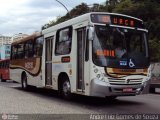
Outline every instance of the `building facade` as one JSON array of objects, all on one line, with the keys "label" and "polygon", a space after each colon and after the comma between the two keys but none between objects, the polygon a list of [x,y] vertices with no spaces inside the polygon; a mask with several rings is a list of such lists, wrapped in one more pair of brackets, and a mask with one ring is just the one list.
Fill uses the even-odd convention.
[{"label": "building facade", "polygon": [[5,59],[10,58],[11,46],[10,44],[3,44],[5,45],[0,45],[0,59]]},{"label": "building facade", "polygon": [[13,43],[12,42],[12,39],[11,38],[13,37],[0,35],[0,45],[9,44]]},{"label": "building facade", "polygon": [[14,41],[16,41],[23,38],[29,36],[26,34],[19,33],[12,36],[12,37],[1,35],[0,36],[0,59],[5,59],[10,58],[11,47],[11,43]]},{"label": "building facade", "polygon": [[12,41],[16,41],[28,36],[27,34],[20,33],[13,35],[12,40]]},{"label": "building facade", "polygon": [[0,35],[0,59],[5,59],[10,58],[11,45],[12,41],[12,37],[8,36]]}]

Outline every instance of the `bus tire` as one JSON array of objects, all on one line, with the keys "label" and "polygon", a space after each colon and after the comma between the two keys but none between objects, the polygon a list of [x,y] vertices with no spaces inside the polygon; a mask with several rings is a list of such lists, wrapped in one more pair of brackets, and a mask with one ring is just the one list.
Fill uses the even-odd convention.
[{"label": "bus tire", "polygon": [[27,82],[27,78],[26,74],[22,74],[21,85],[21,86],[23,90],[27,90],[28,86]]},{"label": "bus tire", "polygon": [[154,87],[150,87],[149,90],[150,93],[155,93],[155,88]]},{"label": "bus tire", "polygon": [[71,86],[68,78],[65,77],[61,84],[61,89],[60,87],[61,92],[60,90],[61,96],[65,99],[70,100],[72,96],[71,91]]},{"label": "bus tire", "polygon": [[6,82],[6,80],[2,79],[1,78],[1,82]]},{"label": "bus tire", "polygon": [[3,82],[5,82],[7,81],[3,79],[2,74],[1,75],[0,79],[2,83]]},{"label": "bus tire", "polygon": [[107,96],[106,99],[108,101],[113,101],[118,97],[116,96]]}]

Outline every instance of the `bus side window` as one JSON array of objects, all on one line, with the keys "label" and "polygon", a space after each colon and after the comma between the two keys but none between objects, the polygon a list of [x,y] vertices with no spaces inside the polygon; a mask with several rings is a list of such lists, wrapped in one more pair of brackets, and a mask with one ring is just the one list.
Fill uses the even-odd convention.
[{"label": "bus side window", "polygon": [[12,59],[16,59],[17,57],[17,45],[13,45],[11,49],[12,49],[11,58]]},{"label": "bus side window", "polygon": [[8,68],[8,61],[5,61],[5,68]]},{"label": "bus side window", "polygon": [[25,55],[25,58],[28,58],[33,57],[33,42],[34,41],[30,40],[26,42],[25,47],[25,53],[24,51]]},{"label": "bus side window", "polygon": [[62,55],[69,54],[71,52],[71,48],[72,36],[72,27],[68,27],[68,28],[63,29],[57,32],[56,43],[56,47],[55,54],[58,55]]},{"label": "bus side window", "polygon": [[16,55],[17,59],[21,59],[24,58],[24,43],[21,43],[17,45],[17,57]]},{"label": "bus side window", "polygon": [[9,68],[9,61],[7,59],[6,64],[6,68]]},{"label": "bus side window", "polygon": [[1,67],[3,70],[4,66],[3,61],[1,64],[3,65]]},{"label": "bus side window", "polygon": [[34,57],[38,57],[42,56],[43,42],[43,36],[41,37],[36,38],[34,45],[34,49],[33,52],[34,50],[33,54],[34,52]]},{"label": "bus side window", "polygon": [[3,63],[3,68],[5,68],[5,60]]}]

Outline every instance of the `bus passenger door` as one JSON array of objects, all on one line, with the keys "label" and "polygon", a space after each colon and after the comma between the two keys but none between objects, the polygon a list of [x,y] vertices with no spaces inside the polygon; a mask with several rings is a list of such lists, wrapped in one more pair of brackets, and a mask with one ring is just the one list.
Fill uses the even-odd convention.
[{"label": "bus passenger door", "polygon": [[45,51],[45,84],[48,85],[52,85],[52,58],[53,44],[53,37],[48,37],[50,38],[46,38],[46,42],[45,47],[46,48]]},{"label": "bus passenger door", "polygon": [[86,32],[86,28],[81,28],[77,30],[77,90],[79,90],[83,92],[84,89],[85,91],[85,80],[88,79],[89,75],[90,74],[86,71],[85,67],[86,69],[86,65],[88,68],[88,64],[89,63],[85,62],[85,46]]}]

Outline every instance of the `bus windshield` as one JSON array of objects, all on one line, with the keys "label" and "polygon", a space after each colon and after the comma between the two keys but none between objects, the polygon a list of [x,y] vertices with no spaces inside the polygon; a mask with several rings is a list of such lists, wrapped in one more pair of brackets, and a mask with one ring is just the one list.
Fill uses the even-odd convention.
[{"label": "bus windshield", "polygon": [[93,42],[93,63],[99,66],[104,66],[114,68],[145,68],[149,66],[149,62],[148,47],[147,43],[146,32],[134,29],[121,28],[115,27],[111,27],[96,25],[95,28],[95,34]]}]

